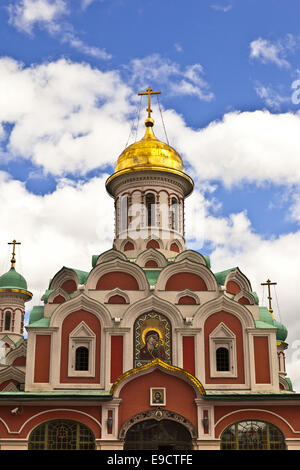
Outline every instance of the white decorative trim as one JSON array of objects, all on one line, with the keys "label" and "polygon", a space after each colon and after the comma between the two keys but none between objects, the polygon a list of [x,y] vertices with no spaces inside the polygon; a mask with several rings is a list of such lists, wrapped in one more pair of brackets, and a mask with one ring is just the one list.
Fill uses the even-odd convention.
[{"label": "white decorative trim", "polygon": [[[179,292],[176,296],[176,304],[179,304],[179,302],[180,298],[187,296],[193,298],[195,301],[197,306],[198,304],[199,306],[200,302],[199,297],[195,292],[190,290],[191,289],[186,289],[184,290]],[[181,305],[186,305],[184,304],[180,304]]]},{"label": "white decorative trim", "polygon": [[158,278],[156,285],[156,289],[164,291],[167,282],[170,277],[175,274],[189,272],[197,275],[202,278],[206,285],[208,290],[213,291],[218,291],[218,285],[215,277],[209,268],[201,264],[190,261],[187,259],[183,259],[183,260],[169,265],[163,269]]},{"label": "white decorative trim", "polygon": [[13,349],[10,350],[6,356],[5,361],[7,365],[12,365],[15,360],[19,357],[23,357],[24,355],[26,358],[27,350],[27,346],[24,339],[24,341],[23,342],[19,344],[17,348]]},{"label": "white decorative trim", "polygon": [[122,296],[124,299],[126,304],[128,304],[130,303],[130,299],[127,293],[117,287],[117,288],[114,289],[110,291],[106,294],[104,299],[104,303],[109,303],[109,299],[114,296],[117,295]]},{"label": "white decorative trim", "polygon": [[[226,418],[231,415],[233,415],[237,413],[246,412],[244,411],[264,412],[275,416],[281,420],[291,429],[293,433],[300,433],[300,430],[296,431],[288,421],[278,414],[274,412],[265,409],[247,408],[240,408],[240,409],[230,412],[223,416],[216,422],[214,426],[215,428]],[[237,421],[233,421],[231,424],[227,424],[225,428],[219,433],[222,434],[226,428],[232,424],[233,424]],[[255,419],[260,420],[262,419],[253,418],[249,418],[245,417],[244,420],[251,419]],[[274,425],[278,427],[277,423]],[[273,424],[272,422],[269,423]]]},{"label": "white decorative trim", "polygon": [[135,263],[141,267],[145,267],[145,265],[149,260],[153,260],[157,262],[159,268],[160,267],[164,267],[168,264],[167,260],[163,254],[156,249],[152,248],[149,248],[145,251],[141,252],[138,256]]},{"label": "white decorative trim", "polygon": [[181,253],[179,253],[175,259],[175,263],[179,262],[186,259],[192,262],[194,262],[206,266],[206,261],[203,255],[193,250],[186,250]]},{"label": "white decorative trim", "polygon": [[49,287],[49,289],[54,290],[55,290],[61,286],[64,282],[65,281],[69,280],[73,280],[76,284],[77,287],[78,285],[78,278],[76,272],[72,269],[64,267],[59,271],[57,272],[53,278]]},{"label": "white decorative trim", "polygon": [[97,260],[96,265],[111,261],[117,258],[124,260],[126,260],[126,256],[121,252],[119,250],[113,249],[111,249],[106,251],[100,255],[99,256]]},{"label": "white decorative trim", "polygon": [[241,271],[238,267],[237,268],[229,272],[226,277],[224,285],[226,286],[229,281],[233,281],[237,283],[240,286],[241,290],[245,290],[246,291],[251,292],[251,286],[248,279],[247,278]]},{"label": "white decorative trim", "polygon": [[251,294],[247,291],[243,289],[239,292],[239,293],[235,295],[234,300],[238,302],[243,297],[249,300],[250,305],[255,305],[255,300],[252,294]]},{"label": "white decorative trim", "polygon": [[88,290],[95,290],[98,280],[105,274],[114,272],[119,272],[131,274],[136,280],[138,284],[139,290],[149,292],[149,285],[144,272],[140,267],[133,263],[116,258],[115,260],[106,262],[96,266],[90,273],[86,285]]},{"label": "white decorative trim", "polygon": [[0,369],[0,383],[2,383],[8,380],[16,380],[17,382],[24,383],[25,381],[25,373],[23,372],[15,366],[10,365],[4,369]]},{"label": "white decorative trim", "polygon": [[[88,326],[83,320],[69,335],[68,367],[68,377],[95,377],[95,361],[96,339],[96,335]],[[83,347],[87,348],[88,352],[88,370],[76,370],[75,366],[76,364],[76,352],[79,347]]]},{"label": "white decorative trim", "polygon": [[[221,378],[225,377],[236,378],[237,376],[236,344],[236,337],[234,334],[224,323],[220,323],[210,335],[209,338],[209,349],[210,371],[210,378]],[[228,350],[229,360],[229,371],[217,371],[216,354],[219,347],[222,347]]]},{"label": "white decorative trim", "polygon": [[51,293],[48,298],[48,302],[46,303],[53,303],[54,299],[59,295],[63,297],[65,301],[69,300],[70,299],[70,295],[63,289],[60,287],[59,287],[55,289],[54,292]]}]

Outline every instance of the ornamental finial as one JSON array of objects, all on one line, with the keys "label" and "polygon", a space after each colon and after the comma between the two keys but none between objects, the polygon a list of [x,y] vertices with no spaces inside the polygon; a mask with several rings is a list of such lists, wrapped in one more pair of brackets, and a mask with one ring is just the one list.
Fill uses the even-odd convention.
[{"label": "ornamental finial", "polygon": [[20,245],[21,243],[22,242],[18,242],[15,240],[11,241],[13,242],[8,242],[9,245],[13,245],[13,249],[11,263],[11,268],[14,269],[15,267],[16,260],[15,257],[15,247],[16,245]]},{"label": "ornamental finial", "polygon": [[154,121],[151,116],[152,111],[151,106],[151,95],[156,95],[161,94],[161,91],[153,91],[151,87],[149,86],[146,90],[145,92],[138,92],[138,94],[139,96],[144,95],[148,95],[148,106],[146,109],[146,110],[148,114],[147,118],[145,122],[146,127],[150,126],[152,127],[154,123]]}]

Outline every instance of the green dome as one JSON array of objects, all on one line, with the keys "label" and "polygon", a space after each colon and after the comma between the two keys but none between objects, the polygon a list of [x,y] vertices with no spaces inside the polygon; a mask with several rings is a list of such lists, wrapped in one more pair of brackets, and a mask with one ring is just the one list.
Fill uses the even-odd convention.
[{"label": "green dome", "polygon": [[286,340],[288,333],[287,329],[284,325],[280,323],[275,320],[274,321],[274,326],[278,328],[276,335],[277,340],[280,341],[284,342]]},{"label": "green dome", "polygon": [[16,272],[14,268],[11,268],[10,271],[9,271],[0,277],[0,289],[18,289],[27,290],[27,283],[23,276]]},{"label": "green dome", "polygon": [[283,342],[286,340],[288,333],[287,328],[281,323],[275,320],[272,315],[266,307],[261,307],[259,308],[260,316],[260,321],[271,325],[277,328],[276,339]]}]

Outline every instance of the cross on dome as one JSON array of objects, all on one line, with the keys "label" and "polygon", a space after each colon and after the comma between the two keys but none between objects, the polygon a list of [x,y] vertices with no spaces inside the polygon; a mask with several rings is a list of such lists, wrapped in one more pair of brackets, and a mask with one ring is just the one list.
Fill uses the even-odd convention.
[{"label": "cross on dome", "polygon": [[21,243],[22,242],[18,242],[15,240],[11,241],[13,242],[8,242],[9,245],[13,245],[13,249],[11,263],[11,268],[14,268],[15,266],[16,261],[15,256],[15,247],[16,245],[20,245]]}]

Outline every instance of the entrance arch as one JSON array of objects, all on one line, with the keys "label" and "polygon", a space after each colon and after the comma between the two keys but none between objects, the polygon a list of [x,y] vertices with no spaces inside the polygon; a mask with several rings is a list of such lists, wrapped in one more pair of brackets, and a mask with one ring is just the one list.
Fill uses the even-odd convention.
[{"label": "entrance arch", "polygon": [[120,433],[120,438],[124,438],[124,450],[189,450],[193,450],[193,439],[196,439],[196,431],[193,425],[186,418],[171,411],[157,409],[159,410],[151,410],[140,413],[133,417],[123,424]]}]

